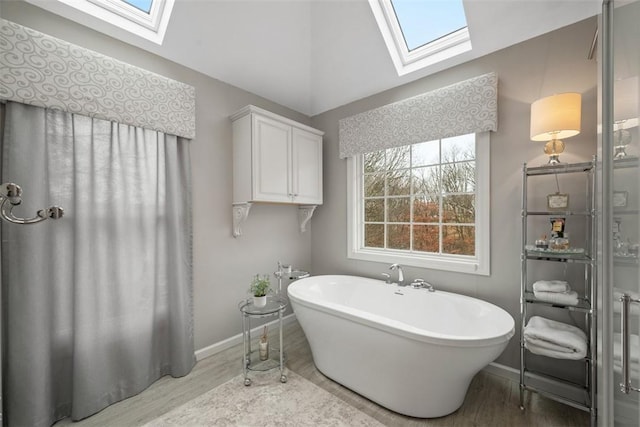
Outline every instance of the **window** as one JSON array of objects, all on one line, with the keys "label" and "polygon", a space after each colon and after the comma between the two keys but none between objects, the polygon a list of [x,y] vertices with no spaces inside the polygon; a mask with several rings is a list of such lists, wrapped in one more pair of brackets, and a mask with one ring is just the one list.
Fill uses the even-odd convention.
[{"label": "window", "polygon": [[399,76],[412,72],[437,63],[471,50],[471,44],[464,11],[462,0],[433,0],[427,1],[405,0],[369,0],[369,3]]},{"label": "window", "polygon": [[124,2],[129,4],[146,13],[150,13],[154,0],[121,0]]},{"label": "window", "polygon": [[353,157],[349,161],[350,203],[349,258],[401,264],[421,267],[489,275],[489,155],[488,132],[484,132],[392,148]]},{"label": "window", "polygon": [[464,28],[467,26],[462,0],[435,0],[427,1],[405,0],[391,0],[392,8],[401,31],[408,51],[412,51],[425,45]]},{"label": "window", "polygon": [[58,0],[58,1],[83,12],[158,44],[162,43],[175,0]]}]

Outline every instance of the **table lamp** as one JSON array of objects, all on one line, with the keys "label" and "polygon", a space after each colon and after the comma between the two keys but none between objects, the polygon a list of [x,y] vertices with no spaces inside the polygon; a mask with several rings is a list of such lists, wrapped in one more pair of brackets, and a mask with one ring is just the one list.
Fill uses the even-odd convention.
[{"label": "table lamp", "polygon": [[542,98],[534,102],[531,106],[530,138],[534,141],[546,141],[544,151],[549,157],[549,164],[555,164],[560,163],[559,156],[564,150],[564,142],[560,139],[574,136],[580,133],[581,117],[581,94],[577,93],[562,93]]}]

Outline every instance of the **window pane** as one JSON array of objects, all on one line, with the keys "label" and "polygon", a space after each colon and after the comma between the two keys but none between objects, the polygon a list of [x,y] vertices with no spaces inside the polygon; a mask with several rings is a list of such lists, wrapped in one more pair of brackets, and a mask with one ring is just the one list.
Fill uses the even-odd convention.
[{"label": "window pane", "polygon": [[410,249],[410,225],[387,225],[387,247],[391,249],[403,249],[407,250]]},{"label": "window pane", "polygon": [[386,150],[386,155],[387,163],[386,161],[387,170],[394,170],[406,168],[410,167],[410,146],[402,146],[400,147],[392,148]]},{"label": "window pane", "polygon": [[475,256],[476,183],[475,134],[456,137],[388,149],[363,155],[363,168],[362,175],[363,189],[361,225],[364,231],[363,247],[380,249],[409,250],[421,253]]},{"label": "window pane", "polygon": [[445,164],[441,166],[442,182],[442,189],[443,193],[466,193],[475,191],[475,162],[472,161],[468,162]]},{"label": "window pane", "polygon": [[413,167],[439,164],[440,160],[439,145],[439,140],[425,142],[412,145],[412,165]]},{"label": "window pane", "polygon": [[364,159],[364,172],[367,173],[378,171],[383,171],[385,168],[385,154],[384,150],[375,152],[369,153],[363,155]]},{"label": "window pane", "polygon": [[462,0],[431,0],[427,1],[405,0],[392,0],[392,4],[408,50],[410,51],[429,43],[457,30],[467,26]]},{"label": "window pane", "polygon": [[122,0],[126,3],[146,13],[150,13],[151,5],[152,7],[153,0]]},{"label": "window pane", "polygon": [[443,222],[448,223],[475,223],[475,196],[471,194],[469,195],[450,195],[443,198]]},{"label": "window pane", "polygon": [[369,197],[384,196],[384,184],[385,186],[384,177],[385,175],[381,173],[377,173],[375,174],[368,174],[364,176],[364,196]]},{"label": "window pane", "polygon": [[421,196],[415,196],[413,204],[413,222],[418,223],[439,222],[440,218],[439,211],[439,196],[435,195],[425,195]]},{"label": "window pane", "polygon": [[439,226],[435,225],[413,225],[413,250],[418,251],[435,253],[439,253]]},{"label": "window pane", "polygon": [[424,167],[413,169],[412,170],[413,190],[414,194],[439,194],[440,192],[439,175],[438,177],[439,166],[433,166],[431,167]]},{"label": "window pane", "polygon": [[366,224],[365,227],[364,246],[369,247],[384,248],[384,225],[380,224]]},{"label": "window pane", "polygon": [[364,217],[366,222],[384,222],[384,199],[369,199],[365,201],[365,210]]},{"label": "window pane", "polygon": [[391,198],[387,199],[388,207],[388,222],[410,222],[410,198]]},{"label": "window pane", "polygon": [[443,226],[443,253],[475,256],[475,226],[457,226]]},{"label": "window pane", "polygon": [[398,195],[410,195],[411,191],[411,175],[409,170],[404,170],[402,171],[398,171],[392,172],[387,175],[387,195],[391,196]]},{"label": "window pane", "polygon": [[475,134],[470,134],[448,138],[442,140],[442,163],[469,160],[475,159]]}]

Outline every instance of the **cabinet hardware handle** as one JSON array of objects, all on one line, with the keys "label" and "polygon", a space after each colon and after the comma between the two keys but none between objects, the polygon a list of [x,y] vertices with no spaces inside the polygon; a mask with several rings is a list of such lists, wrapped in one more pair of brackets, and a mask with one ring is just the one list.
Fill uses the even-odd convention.
[{"label": "cabinet hardware handle", "polygon": [[630,347],[629,333],[630,335],[629,326],[629,308],[630,303],[640,303],[640,300],[633,299],[627,294],[623,294],[619,300],[621,303],[621,356],[622,378],[622,383],[620,383],[620,389],[623,394],[628,394],[632,391],[640,392],[640,388],[633,387],[631,384],[631,379],[629,373]]}]

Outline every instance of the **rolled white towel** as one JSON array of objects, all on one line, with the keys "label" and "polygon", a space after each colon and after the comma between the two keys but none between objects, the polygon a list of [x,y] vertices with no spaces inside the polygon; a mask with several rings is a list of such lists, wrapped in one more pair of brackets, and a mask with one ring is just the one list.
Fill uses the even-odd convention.
[{"label": "rolled white towel", "polygon": [[570,305],[574,306],[578,304],[578,296],[577,292],[573,291],[562,293],[558,292],[554,292],[534,291],[535,297],[539,300],[549,302],[556,304],[566,305]]},{"label": "rolled white towel", "polygon": [[531,352],[557,358],[576,360],[584,358],[587,352],[587,341],[586,334],[580,329],[571,325],[537,316],[532,316],[524,330],[524,337],[525,345]]},{"label": "rolled white towel", "polygon": [[533,290],[540,292],[557,292],[562,293],[571,291],[569,283],[565,281],[559,280],[540,280],[533,283]]}]

